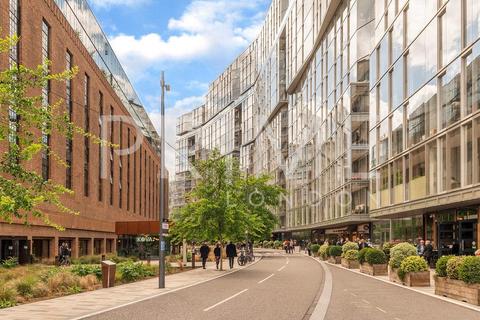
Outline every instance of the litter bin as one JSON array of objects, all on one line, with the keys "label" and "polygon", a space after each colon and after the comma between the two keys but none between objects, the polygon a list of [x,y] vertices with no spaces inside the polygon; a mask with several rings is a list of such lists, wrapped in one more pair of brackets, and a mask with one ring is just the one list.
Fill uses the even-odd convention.
[{"label": "litter bin", "polygon": [[115,285],[115,281],[116,265],[115,263],[109,260],[106,260],[101,262],[102,268],[102,284],[103,288],[107,288],[112,287]]}]

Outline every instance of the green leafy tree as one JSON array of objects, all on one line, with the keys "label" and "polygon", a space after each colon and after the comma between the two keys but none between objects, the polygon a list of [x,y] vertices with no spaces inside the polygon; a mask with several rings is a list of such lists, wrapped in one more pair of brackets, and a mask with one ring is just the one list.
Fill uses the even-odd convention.
[{"label": "green leafy tree", "polygon": [[[66,166],[66,162],[57,154],[52,149],[42,138],[48,135],[63,136],[67,139],[71,139],[76,132],[99,143],[103,143],[101,140],[73,124],[70,120],[62,99],[47,102],[42,96],[42,89],[50,86],[52,82],[65,81],[74,77],[79,68],[75,68],[58,73],[50,73],[50,61],[46,61],[41,65],[31,68],[21,65],[12,65],[0,71],[0,103],[3,115],[0,122],[0,140],[2,151],[0,158],[0,220],[8,222],[21,221],[28,225],[32,218],[39,219],[49,226],[63,231],[63,227],[53,222],[45,212],[46,207],[64,213],[77,215],[77,212],[69,208],[62,203],[62,195],[74,193],[62,185],[50,180],[46,180],[38,173],[34,169],[41,160],[41,154],[48,155],[56,164]],[[17,45],[19,39],[15,37],[0,38],[0,54],[6,56],[13,46]]]},{"label": "green leafy tree", "polygon": [[193,190],[188,194],[187,204],[175,212],[172,217],[174,223],[171,231],[177,241],[183,239],[199,241],[206,240],[218,240],[222,245],[222,251],[224,240],[244,240],[247,236],[250,241],[262,239],[271,233],[277,221],[276,217],[273,213],[274,208],[279,206],[281,197],[286,191],[282,188],[269,182],[270,178],[266,175],[256,176],[248,176],[239,169],[238,161],[233,158],[221,156],[215,149],[206,160],[199,161],[194,164],[195,170],[199,177]]}]

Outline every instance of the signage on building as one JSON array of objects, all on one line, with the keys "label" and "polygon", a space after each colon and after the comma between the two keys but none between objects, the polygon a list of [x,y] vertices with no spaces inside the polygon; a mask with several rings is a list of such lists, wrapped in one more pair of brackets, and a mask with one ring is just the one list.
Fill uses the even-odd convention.
[{"label": "signage on building", "polygon": [[136,237],[136,241],[139,242],[152,242],[155,240],[150,236],[138,236],[140,237]]},{"label": "signage on building", "polygon": [[325,230],[325,234],[342,234],[347,231],[347,227],[345,227],[341,228],[329,229]]}]

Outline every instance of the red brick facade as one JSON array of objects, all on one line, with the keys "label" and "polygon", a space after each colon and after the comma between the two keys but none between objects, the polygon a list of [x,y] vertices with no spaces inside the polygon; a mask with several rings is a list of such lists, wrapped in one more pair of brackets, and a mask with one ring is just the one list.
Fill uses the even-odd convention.
[{"label": "red brick facade", "polygon": [[[105,170],[106,176],[102,183],[103,199],[99,200],[99,146],[89,141],[88,182],[88,196],[84,196],[84,138],[77,134],[73,140],[72,188],[74,195],[65,197],[65,205],[81,213],[77,216],[46,210],[52,220],[67,228],[63,233],[34,220],[31,228],[20,224],[10,224],[0,223],[0,258],[6,256],[9,250],[16,250],[20,255],[27,254],[26,250],[44,258],[52,258],[57,255],[59,240],[68,239],[72,246],[74,256],[112,251],[116,250],[115,221],[158,220],[159,202],[159,182],[160,160],[158,155],[144,136],[140,149],[130,156],[130,172],[127,173],[127,155],[120,156],[114,152],[112,206],[110,202],[110,153],[106,153],[107,158]],[[65,70],[67,50],[72,54],[74,65],[79,67],[79,73],[72,81],[73,121],[80,126],[84,126],[84,83],[85,75],[89,76],[89,126],[92,133],[100,136],[99,129],[100,95],[103,95],[103,113],[108,116],[112,107],[114,115],[130,115],[69,24],[53,0],[20,0],[20,29],[19,62],[29,67],[34,67],[42,62],[42,22],[45,21],[50,27],[50,59],[52,63],[51,72],[59,72]],[[2,36],[9,35],[9,0],[0,0],[0,24]],[[50,97],[52,102],[65,98],[66,86],[65,82],[52,82]],[[50,178],[63,184],[66,176],[66,169],[50,160]],[[65,156],[66,150],[65,137],[52,135],[51,146],[57,154]],[[127,147],[127,132],[130,127],[130,145],[134,144],[134,137],[137,131],[131,124],[122,123],[122,137],[123,147]],[[120,122],[114,122],[113,143],[120,144]],[[120,191],[119,182],[120,169],[119,162],[122,156],[122,196],[120,205]],[[0,63],[2,69],[8,68],[8,57],[3,53]],[[38,161],[37,172],[41,172],[41,161]],[[127,182],[130,181],[130,191],[127,195]],[[165,198],[169,194],[166,188]]]}]

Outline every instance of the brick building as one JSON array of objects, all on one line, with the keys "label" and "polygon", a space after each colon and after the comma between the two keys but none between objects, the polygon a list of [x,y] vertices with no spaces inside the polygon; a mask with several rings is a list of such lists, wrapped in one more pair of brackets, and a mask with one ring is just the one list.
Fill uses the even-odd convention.
[{"label": "brick building", "polygon": [[[135,151],[120,156],[116,150],[102,147],[77,134],[70,143],[63,137],[52,135],[49,142],[53,150],[71,164],[69,168],[58,165],[53,159],[41,158],[35,169],[45,177],[64,184],[75,192],[73,196],[65,196],[65,204],[80,213],[77,217],[45,208],[51,220],[65,227],[66,231],[58,231],[32,219],[32,227],[26,227],[20,222],[9,224],[0,222],[0,260],[10,256],[18,256],[21,261],[26,261],[30,254],[40,259],[53,259],[58,253],[59,244],[65,241],[71,245],[73,257],[84,255],[116,252],[117,238],[114,224],[119,221],[158,221],[160,198],[159,178],[160,174],[159,138],[139,99],[93,14],[85,0],[0,0],[0,27],[2,36],[17,34],[21,39],[17,47],[0,57],[0,64],[3,71],[15,62],[32,68],[47,58],[52,61],[51,72],[59,72],[72,66],[79,66],[79,72],[74,79],[64,82],[54,82],[42,93],[51,103],[63,99],[74,123],[99,136],[103,129],[108,140],[124,149],[134,146],[137,138],[141,143]],[[127,116],[120,121],[102,121],[102,116]]]}]

